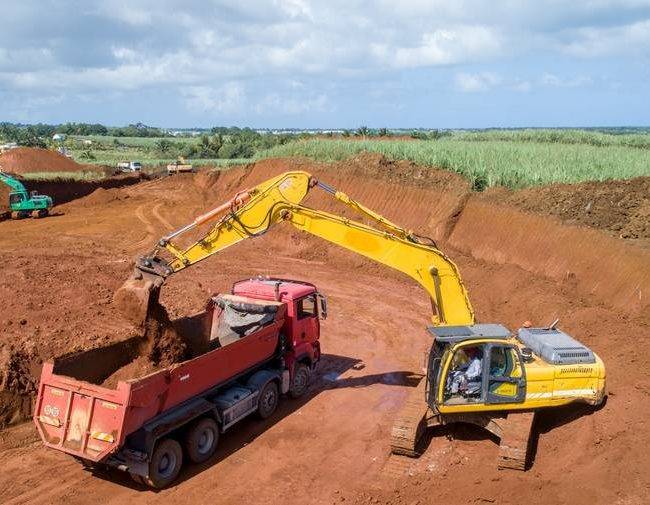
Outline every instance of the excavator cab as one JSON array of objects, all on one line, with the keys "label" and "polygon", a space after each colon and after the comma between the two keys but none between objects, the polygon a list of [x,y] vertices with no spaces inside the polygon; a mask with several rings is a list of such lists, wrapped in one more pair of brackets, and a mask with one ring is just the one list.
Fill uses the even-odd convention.
[{"label": "excavator cab", "polygon": [[428,402],[431,408],[441,413],[467,412],[493,410],[522,403],[526,396],[526,377],[524,365],[519,346],[515,343],[509,330],[501,325],[495,324],[477,324],[464,326],[429,327],[429,331],[434,335],[428,370]]},{"label": "excavator cab", "polygon": [[11,192],[9,196],[9,201],[10,205],[17,205],[21,203],[27,199],[26,194],[21,192]]}]

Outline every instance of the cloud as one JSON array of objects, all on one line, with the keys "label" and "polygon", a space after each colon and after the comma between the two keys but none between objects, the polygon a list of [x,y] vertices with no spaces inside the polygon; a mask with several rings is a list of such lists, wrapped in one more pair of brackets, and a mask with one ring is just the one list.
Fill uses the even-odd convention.
[{"label": "cloud", "polygon": [[593,83],[593,78],[586,76],[580,76],[568,78],[564,77],[560,77],[551,73],[544,73],[541,78],[540,81],[542,85],[550,87],[571,88],[582,87]]},{"label": "cloud", "polygon": [[502,49],[502,42],[500,34],[492,28],[481,26],[464,25],[436,30],[431,32],[423,33],[418,44],[412,47],[391,47],[385,44],[373,44],[370,49],[376,58],[397,68],[409,68],[445,65],[482,60],[499,53]]},{"label": "cloud", "polygon": [[190,86],[181,90],[186,104],[189,109],[196,112],[209,113],[230,113],[240,111],[246,101],[246,95],[242,85],[236,82],[229,82],[216,88],[205,86]]},{"label": "cloud", "polygon": [[[593,0],[572,3],[550,0],[524,2],[477,0],[416,0],[363,2],[346,0],[319,2],[312,0],[105,0],[101,2],[57,0],[55,9],[35,0],[23,0],[3,5],[3,25],[0,34],[0,94],[25,99],[39,97],[55,105],[73,104],[75,95],[103,97],[115,92],[142,104],[155,95],[171,97],[179,112],[204,110],[222,114],[295,115],[356,109],[363,105],[367,111],[394,109],[398,99],[410,100],[418,92],[425,101],[431,86],[452,82],[450,92],[473,93],[506,89],[524,93],[543,86],[556,92],[616,79],[626,84],[619,68],[645,68],[650,54],[650,0]],[[583,76],[596,75],[594,67],[573,68],[609,58],[620,62],[618,67],[605,63],[595,83]],[[541,77],[536,68],[546,68],[549,74]],[[375,92],[389,85],[390,94]],[[61,102],[46,97],[69,96]],[[575,74],[566,78],[567,68]]]},{"label": "cloud", "polygon": [[650,56],[650,19],[626,25],[603,28],[586,27],[578,29],[573,33],[572,39],[561,45],[561,49],[569,55],[584,58],[591,58],[614,55],[624,53],[644,53]]},{"label": "cloud", "polygon": [[463,72],[456,74],[455,81],[459,89],[464,92],[476,92],[485,91],[498,85],[502,82],[501,77],[493,73],[487,72],[472,74]]}]

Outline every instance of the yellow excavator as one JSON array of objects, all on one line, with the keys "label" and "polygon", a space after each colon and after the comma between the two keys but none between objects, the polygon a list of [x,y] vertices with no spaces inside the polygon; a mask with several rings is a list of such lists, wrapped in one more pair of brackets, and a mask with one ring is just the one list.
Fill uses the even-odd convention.
[{"label": "yellow excavator", "polygon": [[[478,425],[500,438],[499,468],[525,469],[534,414],[537,410],[577,402],[599,405],[605,397],[605,367],[600,358],[589,349],[559,329],[556,322],[546,327],[536,328],[528,324],[513,333],[500,324],[478,324],[457,267],[436,245],[434,241],[402,228],[305,172],[295,171],[285,173],[239,193],[228,202],[198,217],[190,224],[162,238],[151,253],[137,260],[134,274],[115,295],[121,307],[129,307],[128,315],[136,324],[144,324],[150,307],[167,277],[245,239],[263,235],[276,225],[283,222],[406,274],[420,284],[430,296],[433,312],[431,324],[427,329],[432,340],[426,373],[400,410],[392,430],[391,447],[394,453],[417,457],[420,451],[419,441],[426,428],[460,422]],[[313,188],[322,190],[363,217],[367,224],[305,206],[301,203]],[[200,237],[185,248],[177,245],[176,239],[195,230]],[[211,223],[203,234],[200,226]]]}]

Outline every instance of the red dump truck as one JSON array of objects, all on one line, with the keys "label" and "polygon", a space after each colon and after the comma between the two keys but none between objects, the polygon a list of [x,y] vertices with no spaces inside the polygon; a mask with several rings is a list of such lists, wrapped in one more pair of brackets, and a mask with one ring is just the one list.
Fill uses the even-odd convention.
[{"label": "red dump truck", "polygon": [[184,335],[190,343],[193,358],[146,375],[118,382],[115,389],[100,385],[115,371],[136,358],[140,342],[131,339],[105,347],[71,355],[46,363],[43,367],[33,419],[45,446],[71,454],[87,466],[111,466],[127,472],[138,482],[161,488],[175,480],[184,461],[204,462],[215,452],[219,436],[244,417],[256,413],[263,419],[273,414],[282,393],[298,398],[307,388],[311,373],[320,359],[320,318],[326,318],[327,302],[313,284],[283,279],[258,278],[234,283],[231,294],[219,295],[211,298],[205,311],[192,318]]}]

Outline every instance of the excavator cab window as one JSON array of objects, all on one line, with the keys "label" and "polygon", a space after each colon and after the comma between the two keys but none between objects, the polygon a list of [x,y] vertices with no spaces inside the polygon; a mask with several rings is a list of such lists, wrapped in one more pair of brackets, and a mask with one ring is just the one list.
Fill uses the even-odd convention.
[{"label": "excavator cab window", "polygon": [[485,345],[468,345],[460,347],[456,350],[451,358],[445,382],[444,395],[443,400],[445,405],[453,405],[469,403],[479,403],[483,402],[483,383],[484,369]]},{"label": "excavator cab window", "polygon": [[524,369],[521,363],[521,359],[515,347],[511,346],[495,345],[490,345],[488,388],[487,403],[511,403],[522,402],[525,397],[525,384]]},{"label": "excavator cab window", "polygon": [[10,196],[9,200],[10,204],[17,204],[21,203],[24,199],[24,195],[21,193],[11,193]]}]

